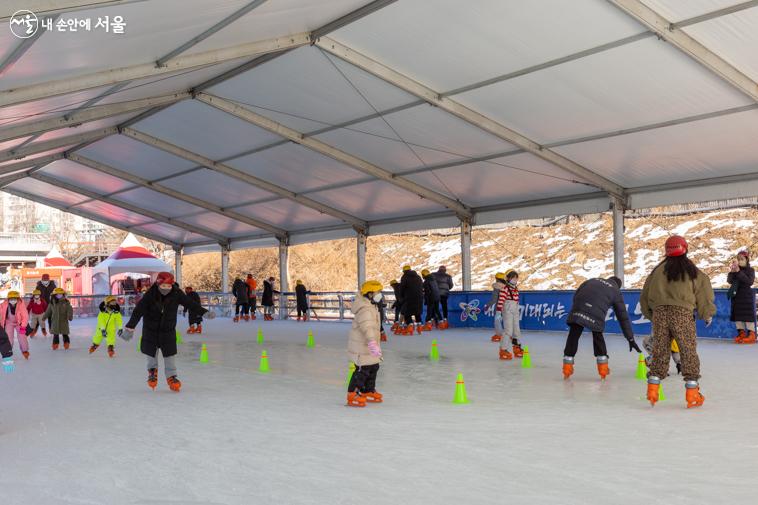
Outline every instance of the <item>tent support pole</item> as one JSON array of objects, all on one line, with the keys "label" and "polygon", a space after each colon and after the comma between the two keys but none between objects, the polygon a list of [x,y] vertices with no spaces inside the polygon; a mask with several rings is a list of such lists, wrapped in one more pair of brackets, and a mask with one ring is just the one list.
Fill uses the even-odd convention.
[{"label": "tent support pole", "polygon": [[464,291],[470,291],[472,286],[471,267],[471,242],[472,228],[470,220],[461,220],[460,232],[461,234],[461,263],[462,283]]},{"label": "tent support pole", "polygon": [[289,241],[285,239],[280,239],[279,244],[279,276],[280,285],[279,289],[280,293],[279,301],[279,319],[286,319],[288,314],[287,301],[287,297],[283,294],[289,290],[288,281]]}]

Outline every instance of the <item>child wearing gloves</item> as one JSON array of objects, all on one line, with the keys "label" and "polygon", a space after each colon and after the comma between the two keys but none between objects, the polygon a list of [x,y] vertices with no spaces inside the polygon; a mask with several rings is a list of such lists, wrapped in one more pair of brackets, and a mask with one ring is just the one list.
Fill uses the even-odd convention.
[{"label": "child wearing gloves", "polygon": [[354,317],[348,340],[348,355],[355,367],[348,386],[347,405],[355,407],[365,407],[366,402],[379,403],[383,401],[382,395],[376,391],[376,380],[382,356],[380,344],[381,322],[378,306],[382,301],[382,285],[377,280],[365,281],[352,303],[352,310]]},{"label": "child wearing gloves", "polygon": [[93,336],[93,343],[89,350],[90,355],[98,349],[103,339],[106,339],[108,356],[112,358],[115,353],[115,349],[116,335],[121,336],[123,324],[119,304],[114,296],[107,296],[100,306],[100,313],[98,316],[98,322],[97,327]]}]

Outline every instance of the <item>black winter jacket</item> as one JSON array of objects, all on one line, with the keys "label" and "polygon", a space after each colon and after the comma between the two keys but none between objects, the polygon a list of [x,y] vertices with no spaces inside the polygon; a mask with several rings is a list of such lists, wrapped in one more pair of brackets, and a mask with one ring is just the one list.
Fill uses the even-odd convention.
[{"label": "black winter jacket", "polygon": [[232,288],[232,294],[235,296],[237,304],[245,304],[249,303],[249,287],[246,282],[239,278],[234,281]]},{"label": "black winter jacket", "polygon": [[440,297],[448,296],[450,291],[454,286],[452,278],[449,274],[438,271],[432,273],[432,275],[436,281],[439,289],[439,293]]},{"label": "black winter jacket", "polygon": [[274,306],[273,297],[273,293],[279,293],[279,291],[273,289],[273,285],[267,280],[265,280],[264,283],[262,298],[261,305],[266,306]]},{"label": "black winter jacket", "polygon": [[426,305],[431,305],[438,304],[440,300],[440,291],[436,280],[433,274],[430,274],[425,277],[423,281],[424,298]]},{"label": "black winter jacket", "polygon": [[403,303],[404,310],[411,311],[411,312],[420,311],[423,307],[424,292],[423,289],[423,280],[415,270],[407,270],[402,275],[400,283],[400,292]]},{"label": "black winter jacket", "polygon": [[400,290],[400,285],[401,284],[397,283],[393,285],[392,284],[392,288],[394,293],[395,301],[393,304],[392,308],[402,308],[403,303],[402,296]]},{"label": "black winter jacket", "polygon": [[755,319],[755,294],[752,287],[755,281],[755,271],[751,266],[741,267],[738,272],[729,272],[727,279],[727,283],[732,284],[737,283],[736,293],[734,297],[731,301],[731,312],[730,321],[748,322],[752,323]]},{"label": "black winter jacket", "polygon": [[308,291],[304,285],[300,284],[295,286],[296,300],[297,308],[300,310],[308,310],[307,295],[311,293]]},{"label": "black winter jacket", "polygon": [[153,284],[137,304],[131,317],[125,326],[134,329],[142,318],[143,324],[140,350],[144,354],[154,357],[159,348],[165,358],[177,354],[176,329],[178,306],[182,305],[191,312],[196,312],[203,315],[208,311],[191,299],[175,283],[171,292],[164,296],[160,292],[157,284]]},{"label": "black winter jacket", "polygon": [[44,299],[48,304],[50,303],[53,290],[57,287],[54,281],[50,281],[47,286],[43,286],[42,281],[38,281],[35,289],[40,290],[41,294],[41,299]]},{"label": "black winter jacket", "polygon": [[567,323],[577,324],[592,331],[601,332],[605,331],[605,321],[608,310],[612,307],[626,339],[631,341],[634,337],[630,319],[621,292],[615,282],[600,278],[593,278],[582,283],[575,293],[571,310],[567,318]]}]

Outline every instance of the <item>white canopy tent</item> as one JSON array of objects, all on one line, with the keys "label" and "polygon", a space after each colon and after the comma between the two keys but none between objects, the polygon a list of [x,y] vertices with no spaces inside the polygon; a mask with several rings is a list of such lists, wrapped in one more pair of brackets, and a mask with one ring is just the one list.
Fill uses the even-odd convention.
[{"label": "white canopy tent", "polygon": [[93,293],[100,294],[106,294],[111,293],[111,277],[120,274],[144,274],[154,278],[158,272],[174,270],[168,264],[152,255],[138,240],[133,234],[129,233],[117,250],[93,269]]},{"label": "white canopy tent", "polygon": [[123,36],[102,31],[50,32],[21,41],[6,31],[0,34],[0,185],[5,191],[171,244],[180,254],[221,249],[224,271],[230,249],[280,245],[282,288],[286,289],[286,257],[289,244],[356,236],[361,282],[367,235],[460,225],[464,287],[470,286],[470,225],[566,214],[614,211],[616,272],[623,276],[623,213],[626,209],[758,195],[758,84],[758,2],[730,0],[467,0],[375,0],[267,0],[9,1],[0,6],[3,23],[21,7],[60,19],[122,16],[127,23]]}]

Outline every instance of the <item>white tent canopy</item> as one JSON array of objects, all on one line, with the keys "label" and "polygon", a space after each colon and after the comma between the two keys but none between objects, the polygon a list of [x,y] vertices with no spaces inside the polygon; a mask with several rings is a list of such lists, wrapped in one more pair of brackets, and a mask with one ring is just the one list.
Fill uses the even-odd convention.
[{"label": "white tent canopy", "polygon": [[[102,31],[51,32],[23,41],[4,33],[0,39],[0,185],[6,191],[165,242],[189,252],[276,245],[441,227],[481,224],[555,215],[588,213],[757,195],[758,191],[758,85],[758,9],[756,3],[733,0],[469,0],[401,0],[176,0],[103,2],[65,1],[67,8],[38,15],[59,15],[61,19],[121,15],[128,24],[122,36]],[[51,2],[11,1],[0,7],[0,18],[7,19],[17,7]]]},{"label": "white tent canopy", "polygon": [[168,264],[152,255],[138,240],[134,235],[129,233],[117,250],[93,269],[93,291],[100,293],[110,292],[110,278],[115,275],[127,273],[142,274],[153,276],[159,272],[173,270]]}]

